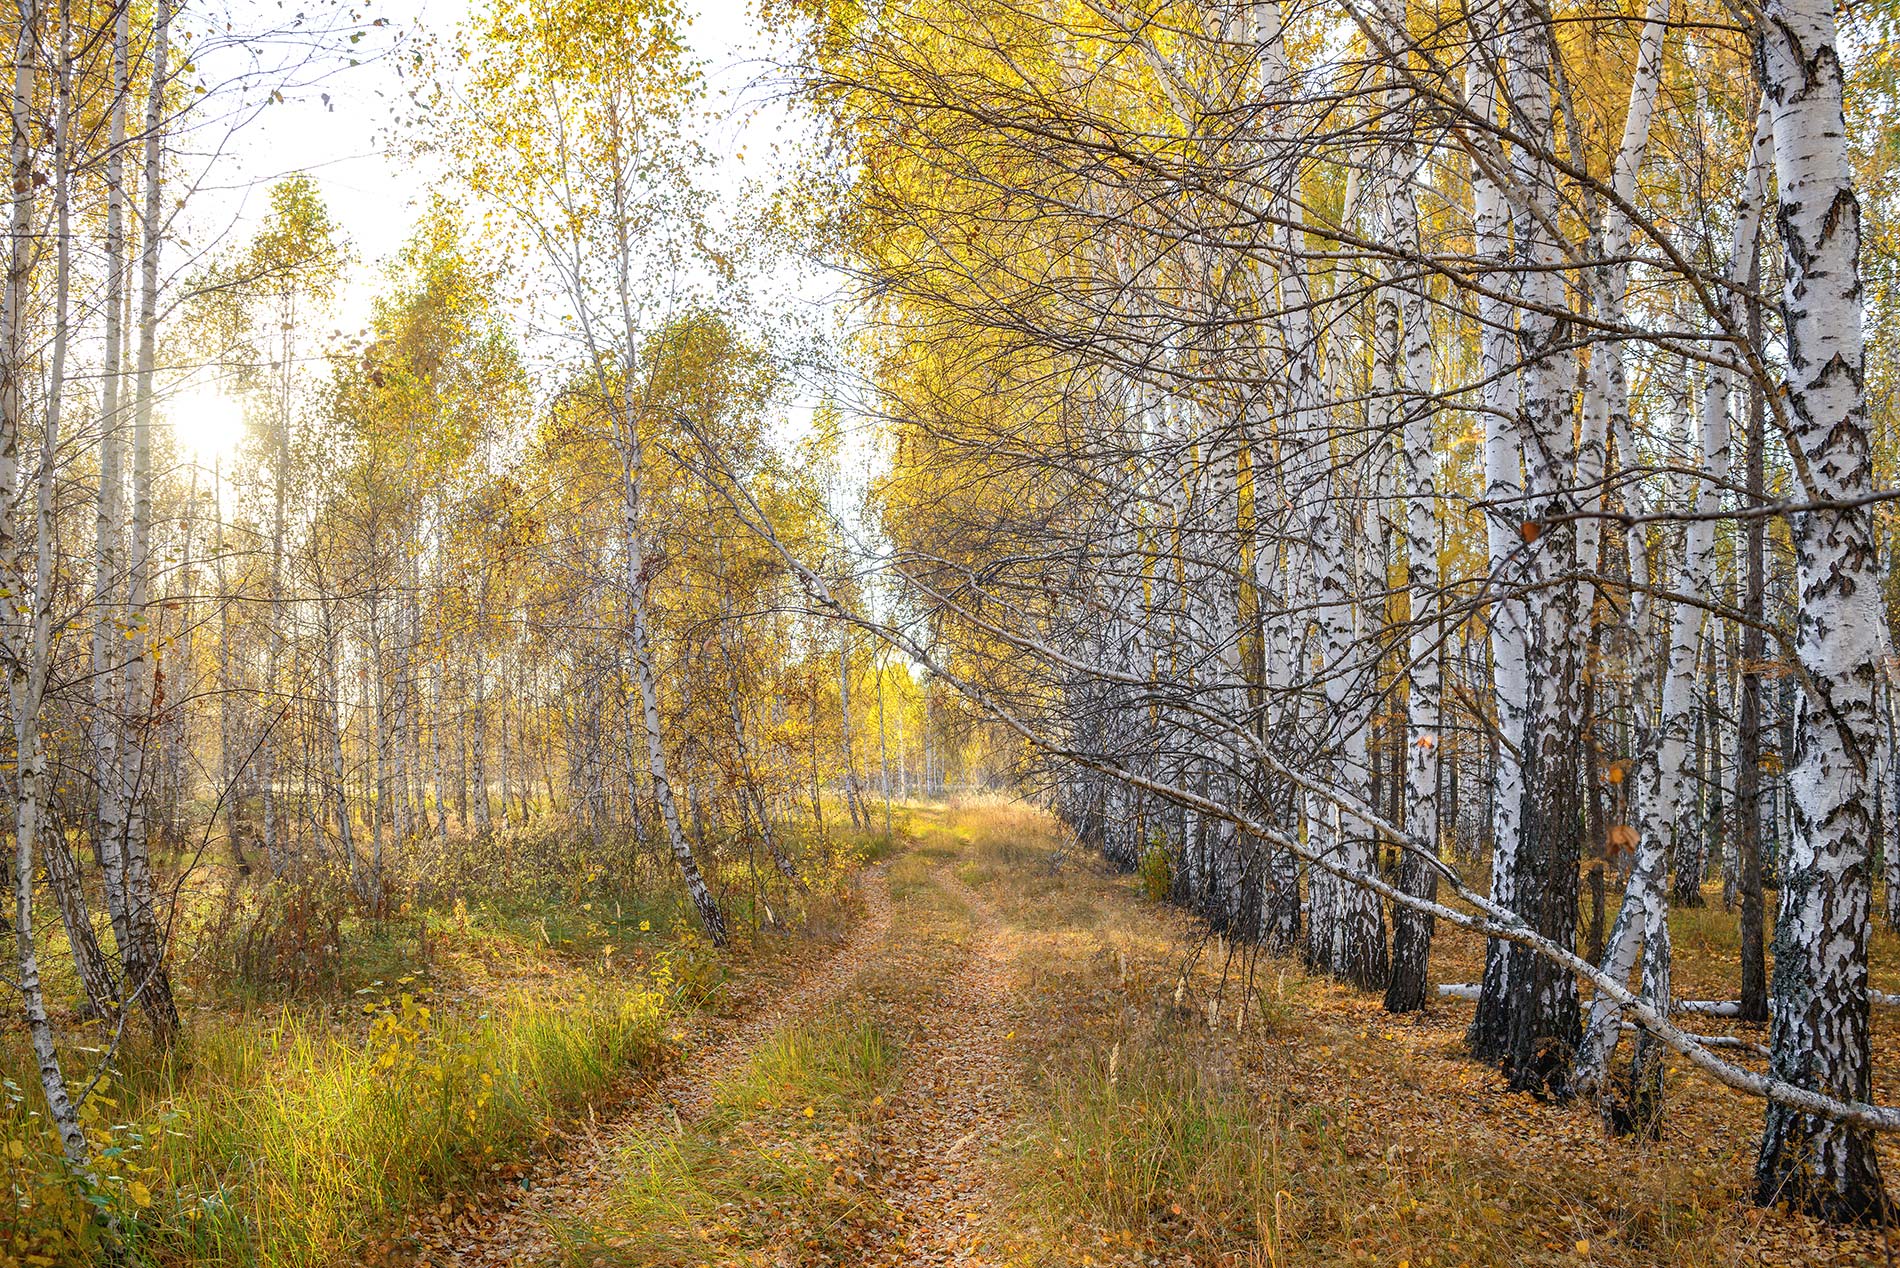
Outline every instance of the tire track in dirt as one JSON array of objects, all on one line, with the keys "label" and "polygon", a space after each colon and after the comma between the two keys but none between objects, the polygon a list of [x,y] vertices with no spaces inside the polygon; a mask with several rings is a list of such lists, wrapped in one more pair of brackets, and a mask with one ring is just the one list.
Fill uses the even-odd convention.
[{"label": "tire track in dirt", "polygon": [[542,1153],[519,1181],[496,1184],[449,1201],[474,1200],[475,1208],[425,1229],[412,1219],[407,1240],[416,1268],[493,1268],[561,1263],[561,1250],[549,1228],[558,1220],[584,1216],[602,1204],[623,1171],[622,1149],[629,1138],[650,1134],[676,1134],[703,1110],[712,1086],[744,1064],[757,1044],[790,1021],[814,1014],[844,992],[873,950],[890,936],[892,917],[886,868],[882,864],[864,872],[860,886],[866,915],[821,966],[805,973],[794,990],[749,1015],[721,1035],[712,1023],[693,1035],[695,1050],[605,1121],[589,1120],[571,1129],[562,1145]]},{"label": "tire track in dirt", "polygon": [[881,1194],[894,1216],[887,1243],[863,1262],[883,1265],[977,1265],[985,1262],[984,1241],[994,1206],[987,1152],[1007,1135],[1012,1118],[1008,1105],[1012,1080],[1006,1042],[1011,1038],[1013,996],[999,918],[990,904],[945,867],[933,869],[933,880],[971,912],[972,938],[966,963],[938,997],[918,1029],[920,1037],[904,1056],[909,1070],[879,1134],[891,1147]]}]

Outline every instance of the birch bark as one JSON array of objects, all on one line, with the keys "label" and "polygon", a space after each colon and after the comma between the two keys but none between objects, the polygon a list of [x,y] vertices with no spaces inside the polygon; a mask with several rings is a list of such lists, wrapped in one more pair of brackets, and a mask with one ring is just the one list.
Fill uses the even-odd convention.
[{"label": "birch bark", "polygon": [[[1867,948],[1871,896],[1870,813],[1865,783],[1878,741],[1875,710],[1882,622],[1871,510],[1864,508],[1804,511],[1793,519],[1797,600],[1795,654],[1808,688],[1800,699],[1791,775],[1794,829],[1784,857],[1772,983],[1771,1072],[1784,1080],[1839,1097],[1866,1100],[1871,1089]],[[1800,494],[1811,501],[1849,500],[1873,491],[1873,477],[1863,371],[1860,211],[1847,144],[1835,13],[1831,0],[1769,0],[1760,23],[1755,57],[1772,121],[1784,271],[1781,308],[1788,351],[1787,417]],[[1756,1171],[1757,1199],[1789,1204],[1833,1220],[1886,1220],[1892,1214],[1868,1131],[1771,1103]]]},{"label": "birch bark", "polygon": [[[34,927],[35,848],[42,815],[44,756],[39,738],[49,664],[49,637],[52,620],[53,540],[52,509],[56,418],[50,412],[35,480],[35,539],[31,546],[18,521],[19,508],[27,504],[20,454],[24,425],[27,360],[26,306],[36,256],[34,152],[30,136],[38,76],[37,56],[43,15],[35,0],[19,0],[16,9],[8,155],[11,185],[6,279],[0,295],[0,566],[6,567],[11,613],[1,625],[7,646],[7,677],[15,736],[17,773],[14,792],[14,943],[23,1015],[49,1116],[69,1163],[82,1165],[90,1150],[64,1077],[42,985]],[[62,182],[54,196],[64,202],[67,193]]]},{"label": "birch bark", "polygon": [[[1405,412],[1399,459],[1405,497],[1404,526],[1410,629],[1408,635],[1403,825],[1416,841],[1429,843],[1436,854],[1441,836],[1439,807],[1442,676],[1439,621],[1438,514],[1434,445],[1433,364],[1425,280],[1421,276],[1399,292],[1403,347],[1400,387]],[[1393,968],[1385,999],[1389,1012],[1415,1011],[1425,1006],[1433,921],[1429,915],[1399,906],[1394,909]],[[1392,199],[1394,243],[1414,258],[1422,257],[1420,167],[1409,143],[1400,166],[1409,178]],[[1438,874],[1431,861],[1408,851],[1401,866],[1400,885],[1404,892],[1428,899],[1436,896]]]},{"label": "birch bark", "polygon": [[153,10],[149,81],[145,118],[140,294],[133,430],[132,508],[127,600],[128,618],[137,634],[130,642],[134,651],[125,667],[126,727],[120,749],[121,785],[128,793],[121,845],[129,944],[124,950],[127,987],[142,1005],[159,1040],[167,1043],[181,1025],[164,960],[148,843],[144,792],[151,775],[148,741],[153,721],[152,645],[154,624],[149,606],[152,575],[152,444],[161,248],[164,236],[163,171],[164,112],[168,85],[171,0],[156,0]]}]

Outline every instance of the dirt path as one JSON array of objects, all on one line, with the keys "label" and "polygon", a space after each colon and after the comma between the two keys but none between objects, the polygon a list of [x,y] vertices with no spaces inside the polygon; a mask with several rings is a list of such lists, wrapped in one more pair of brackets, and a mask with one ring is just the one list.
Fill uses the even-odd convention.
[{"label": "dirt path", "polygon": [[[829,956],[784,985],[752,978],[759,1010],[697,1038],[691,1055],[613,1118],[568,1137],[516,1188],[503,1184],[435,1223],[419,1265],[606,1268],[701,1264],[721,1268],[993,1268],[1006,1262],[1076,1266],[1280,1262],[1295,1243],[1327,1262],[1692,1264],[1892,1262],[1875,1240],[1766,1219],[1720,1188],[1748,1165],[1747,1106],[1701,1104],[1698,1084],[1675,1085],[1705,1138],[1667,1151],[1630,1151],[1566,1107],[1505,1098],[1500,1077],[1465,1058],[1460,1015],[1448,1010],[1399,1021],[1382,1015],[1378,1001],[1282,965],[1258,994],[1265,1019],[1240,1039],[1201,1025],[1182,988],[1204,1001],[1226,986],[1212,967],[1188,983],[1180,954],[1198,935],[1178,913],[1136,901],[1125,882],[1080,869],[1052,870],[1059,838],[998,812],[978,828],[924,819],[907,849],[865,878],[866,920]],[[1108,1090],[1068,1077],[1071,1106],[1027,1090],[1086,1070],[1110,1037]],[[1144,1165],[1104,1177],[1092,1161],[1106,1139],[1140,1149]],[[810,1021],[784,1043],[767,1043],[783,1026]],[[1117,1086],[1113,1051],[1133,1053]]]},{"label": "dirt path", "polygon": [[1012,1037],[1011,994],[997,915],[986,901],[942,866],[933,872],[934,881],[970,910],[973,927],[967,962],[939,996],[919,1028],[920,1038],[906,1053],[904,1076],[882,1135],[891,1148],[882,1195],[896,1216],[890,1242],[866,1263],[899,1265],[960,1265],[984,1263],[983,1237],[994,1206],[986,1189],[985,1153],[1006,1135],[1009,1076],[1007,1042]]},{"label": "dirt path", "polygon": [[[716,1036],[698,1035],[692,1056],[642,1091],[612,1120],[584,1124],[515,1183],[504,1182],[425,1214],[411,1233],[413,1263],[430,1268],[481,1268],[562,1263],[555,1229],[582,1223],[605,1208],[627,1165],[630,1143],[689,1134],[709,1108],[709,1094],[724,1078],[737,1072],[765,1039],[787,1024],[813,1017],[849,994],[884,1015],[886,1027],[908,1035],[888,1103],[874,1130],[876,1160],[867,1197],[879,1212],[855,1248],[855,1263],[890,1266],[973,1266],[990,1262],[985,1241],[998,1230],[988,1173],[994,1147],[1010,1133],[1011,1046],[1018,1007],[1011,984],[1003,924],[991,903],[942,864],[928,868],[928,885],[968,911],[968,933],[956,938],[954,967],[942,963],[941,985],[918,994],[891,982],[890,963],[915,964],[911,916],[893,897],[886,868],[868,872],[862,885],[867,916],[821,967],[808,971],[797,986]],[[781,1246],[776,1263],[804,1263],[797,1249]]]},{"label": "dirt path", "polygon": [[655,1132],[677,1132],[701,1110],[709,1087],[739,1066],[762,1039],[790,1021],[813,1014],[841,993],[891,930],[891,903],[882,867],[866,872],[862,885],[867,915],[822,966],[806,974],[795,988],[721,1033],[711,1024],[695,1036],[694,1053],[634,1097],[612,1120],[588,1122],[572,1129],[560,1145],[543,1153],[518,1180],[498,1183],[435,1207],[412,1223],[406,1239],[418,1268],[474,1268],[559,1263],[559,1252],[548,1229],[557,1221],[596,1209],[621,1171],[620,1153],[628,1139]]}]

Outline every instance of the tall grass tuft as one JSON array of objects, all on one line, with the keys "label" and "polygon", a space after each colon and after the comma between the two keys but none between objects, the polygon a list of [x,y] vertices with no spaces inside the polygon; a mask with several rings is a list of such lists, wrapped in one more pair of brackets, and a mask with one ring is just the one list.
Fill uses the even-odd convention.
[{"label": "tall grass tuft", "polygon": [[1280,1187],[1280,1136],[1272,1117],[1253,1113],[1238,1082],[1183,1054],[1182,1037],[1157,1033],[1112,1045],[1051,1074],[1042,1110],[1023,1142],[1016,1175],[1019,1191],[1048,1227],[1063,1227],[1084,1211],[1106,1231],[1142,1237],[1161,1233],[1205,1246],[1228,1246],[1268,1232],[1257,1226]]},{"label": "tall grass tuft", "polygon": [[[22,1247],[67,1245],[66,1221],[95,1213],[93,1243],[119,1242],[123,1262],[308,1268],[345,1260],[407,1208],[435,1197],[496,1159],[515,1156],[563,1111],[601,1092],[624,1068],[650,1061],[661,1049],[665,996],[651,989],[610,986],[567,1000],[514,999],[475,1016],[444,1019],[409,993],[371,999],[368,1037],[328,1027],[288,1008],[270,1019],[205,1019],[160,1066],[122,1124],[98,1129],[103,1171],[121,1173],[121,1182],[73,1181],[70,1202],[24,1191],[16,1176],[12,1223],[0,1212],[0,1234]],[[18,1105],[0,1131],[17,1144],[16,1173],[46,1174],[52,1139]]]}]

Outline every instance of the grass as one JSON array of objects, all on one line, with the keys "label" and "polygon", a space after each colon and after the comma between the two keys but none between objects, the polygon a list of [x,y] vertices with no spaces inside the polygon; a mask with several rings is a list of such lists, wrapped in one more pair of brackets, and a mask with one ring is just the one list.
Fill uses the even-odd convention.
[{"label": "grass", "polygon": [[433,1198],[495,1160],[520,1154],[559,1118],[662,1051],[662,1022],[673,1000],[654,985],[594,983],[564,999],[515,997],[474,1015],[442,1016],[408,988],[371,996],[361,1006],[367,1028],[341,1028],[293,1008],[235,1018],[200,1017],[177,1048],[153,1059],[136,1082],[121,1088],[107,1082],[86,1104],[97,1169],[84,1182],[65,1174],[30,1097],[15,1095],[0,1123],[6,1156],[0,1171],[15,1195],[11,1218],[0,1214],[0,1246],[21,1263],[61,1263],[106,1253],[110,1228],[124,1262],[305,1268],[351,1258],[398,1213]]},{"label": "grass", "polygon": [[[1878,1235],[1834,1232],[1746,1201],[1760,1107],[1681,1069],[1670,1077],[1670,1117],[1658,1146],[1606,1137],[1588,1106],[1547,1104],[1506,1093],[1497,1072],[1469,1061],[1461,1038],[1468,1004],[1393,1019],[1370,997],[1209,937],[1175,908],[1144,899],[1142,878],[1109,876],[1034,809],[1000,802],[904,809],[900,849],[876,836],[830,835],[829,860],[887,859],[892,933],[834,998],[776,1029],[711,1084],[705,1108],[679,1126],[629,1135],[624,1176],[591,1222],[557,1230],[575,1264],[852,1263],[905,1235],[880,1196],[885,1161],[916,1145],[903,1115],[917,1086],[905,1065],[969,948],[975,923],[955,881],[972,887],[995,909],[1014,981],[1009,1051],[1017,1131],[990,1145],[1001,1199],[987,1227],[999,1260],[1044,1264],[1395,1265],[1478,1268],[1883,1262]],[[11,1222],[0,1208],[0,1262],[96,1260],[99,1230],[112,1220],[148,1262],[311,1267],[365,1258],[403,1213],[530,1147],[549,1125],[600,1099],[623,1070],[652,1060],[685,1008],[740,1006],[721,988],[728,961],[709,955],[668,893],[637,901],[594,890],[563,895],[555,911],[520,893],[357,931],[338,976],[401,972],[356,995],[194,1015],[188,1043],[162,1062],[127,1053],[119,1064],[146,1072],[92,1100],[88,1124],[105,1162],[89,1189],[64,1185],[30,1107],[36,1094],[0,1082],[0,1178],[16,1195]],[[1719,996],[1733,973],[1734,917],[1715,906],[1676,914],[1678,978],[1698,995]],[[843,862],[811,867],[812,896],[772,902],[829,937],[850,913]],[[1875,1099],[1900,1100],[1900,1017],[1875,1014]],[[1440,975],[1457,981],[1482,947],[1448,936]],[[1900,964],[1900,942],[1881,932],[1874,947],[1877,984]],[[794,942],[759,930],[739,961]],[[1886,1170],[1900,1174],[1894,1141],[1881,1142]]]},{"label": "grass", "polygon": [[635,1136],[625,1150],[625,1172],[602,1219],[564,1231],[571,1263],[695,1263],[790,1243],[817,1255],[844,1256],[861,1225],[881,1219],[882,1209],[859,1164],[870,1156],[869,1136],[897,1061],[896,1049],[875,1020],[835,1012],[785,1026],[756,1048],[743,1066],[711,1088],[711,1107],[686,1133]]},{"label": "grass", "polygon": [[[1608,1138],[1588,1105],[1547,1104],[1505,1092],[1498,1072],[1469,1061],[1462,1036],[1468,1005],[1444,1005],[1404,1019],[1385,1015],[1377,998],[1307,976],[1296,963],[1260,960],[1207,934],[1177,910],[1142,897],[1142,877],[1109,876],[1089,857],[1068,854],[1056,825],[978,806],[945,824],[1004,921],[1026,1012],[1043,1023],[1023,1032],[1014,1053],[1021,1132],[995,1158],[1008,1198],[1009,1260],[1051,1265],[1161,1262],[1230,1265],[1629,1266],[1889,1262],[1878,1233],[1834,1230],[1749,1204],[1747,1191],[1761,1107],[1680,1068],[1670,1079],[1670,1118],[1660,1145]],[[1682,977],[1711,992],[1733,971],[1733,919],[1717,907],[1680,914]],[[1896,1083],[1892,1021],[1876,1016],[1876,1096]],[[1900,1174],[1892,1142],[1881,1142],[1887,1173]],[[1877,974],[1889,948],[1876,945]]]},{"label": "grass", "polygon": [[162,1194],[127,1230],[131,1246],[154,1259],[205,1264],[321,1265],[352,1252],[402,1210],[431,1199],[493,1160],[517,1155],[564,1112],[602,1093],[627,1068],[648,1063],[660,1052],[666,997],[652,988],[598,986],[569,1001],[514,999],[478,1016],[441,1021],[411,994],[371,1002],[375,1017],[366,1043],[317,1031],[289,1012],[261,1044],[250,1028],[226,1023],[202,1028],[152,1108],[174,1126],[150,1147]]},{"label": "grass", "polygon": [[966,953],[972,928],[970,912],[936,880],[940,859],[961,856],[961,846],[944,839],[929,812],[907,808],[901,834],[910,846],[889,857],[888,883],[894,910],[890,936],[829,1002],[780,1026],[752,1048],[744,1062],[712,1083],[706,1108],[676,1133],[639,1134],[626,1141],[626,1171],[601,1212],[562,1230],[571,1263],[629,1265],[765,1262],[809,1264],[854,1263],[889,1229],[890,1213],[877,1190],[890,1143],[882,1136],[891,1107],[886,1104],[904,1074],[904,1061],[933,999]]},{"label": "grass", "polygon": [[796,1023],[777,1031],[756,1049],[739,1075],[723,1083],[714,1095],[715,1103],[729,1110],[812,1109],[834,1115],[857,1113],[886,1083],[897,1058],[892,1043],[874,1019],[835,1015]]},{"label": "grass", "polygon": [[1036,1179],[1021,1187],[1037,1221],[1055,1229],[1080,1212],[1123,1244],[1167,1240],[1171,1248],[1210,1251],[1253,1237],[1259,1216],[1274,1209],[1274,1196],[1286,1183],[1275,1124],[1256,1115],[1236,1081],[1182,1055],[1192,1036],[1159,1030],[1099,1052],[1079,1053],[1048,1072],[1044,1104],[1015,1150],[1013,1174]]},{"label": "grass", "polygon": [[[791,928],[826,938],[850,921],[849,873],[890,845],[867,834],[834,833],[801,844],[810,893],[771,896],[777,923],[768,938],[750,918],[753,877],[731,862],[720,874],[739,938],[732,955],[713,955],[665,871],[616,872],[544,827],[506,837],[448,844],[444,872],[484,883],[441,888],[392,876],[390,912],[380,920],[355,914],[347,894],[315,887],[296,894],[230,874],[205,881],[183,899],[178,981],[188,1018],[183,1039],[167,1053],[141,1047],[136,1031],[109,1054],[95,1027],[69,1027],[68,1077],[105,1072],[84,1110],[95,1159],[91,1174],[70,1175],[38,1111],[37,1079],[17,1039],[0,1049],[0,1177],[14,1201],[0,1200],[0,1265],[86,1263],[114,1253],[126,1264],[315,1268],[371,1258],[411,1212],[528,1153],[560,1122],[624,1089],[628,1074],[654,1064],[692,1011],[737,1007],[724,989],[735,966],[769,980],[803,939],[782,937]],[[245,955],[271,920],[301,922],[276,947],[320,946],[319,962],[266,977],[288,957]],[[56,1001],[76,994],[68,966],[49,954],[49,990]],[[573,863],[563,880],[536,861]]]}]

